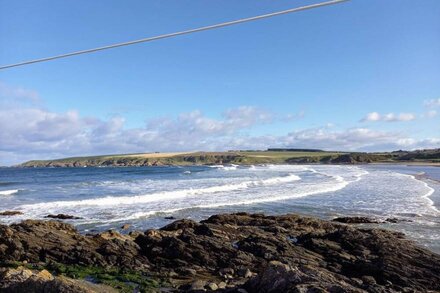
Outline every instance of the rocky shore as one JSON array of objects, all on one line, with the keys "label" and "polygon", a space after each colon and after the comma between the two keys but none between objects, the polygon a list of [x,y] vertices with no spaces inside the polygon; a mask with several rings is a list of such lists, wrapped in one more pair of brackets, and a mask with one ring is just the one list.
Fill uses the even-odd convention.
[{"label": "rocky shore", "polygon": [[351,225],[292,215],[268,216],[257,214],[238,213],[213,216],[201,222],[189,220],[177,220],[162,228],[126,234],[114,231],[91,235],[80,235],[72,225],[57,221],[42,221],[30,220],[8,226],[0,224],[0,292],[203,292],[207,291],[232,292],[440,292],[440,255],[431,252],[406,239],[402,233],[378,229],[361,229]]}]

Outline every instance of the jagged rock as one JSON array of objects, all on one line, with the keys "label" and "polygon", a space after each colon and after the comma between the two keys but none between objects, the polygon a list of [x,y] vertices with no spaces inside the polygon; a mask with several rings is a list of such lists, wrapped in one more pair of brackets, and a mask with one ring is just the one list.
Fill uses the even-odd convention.
[{"label": "jagged rock", "polygon": [[254,292],[286,292],[292,287],[297,284],[301,283],[306,276],[300,271],[296,268],[292,268],[291,266],[282,263],[278,261],[271,261],[268,265],[259,275],[247,282],[245,286],[249,291]]},{"label": "jagged rock", "polygon": [[229,278],[233,278],[234,273],[234,269],[230,268],[223,268],[219,270],[219,272],[220,276]]},{"label": "jagged rock", "polygon": [[56,293],[60,292],[69,293],[116,293],[116,290],[107,286],[94,284],[79,280],[75,280],[64,277],[55,277],[46,270],[38,271],[34,271],[21,267],[15,269],[11,268],[0,271],[0,292],[9,293],[21,292],[32,293],[38,293],[42,292],[47,293]]},{"label": "jagged rock", "polygon": [[73,216],[71,215],[64,214],[60,214],[54,215],[50,214],[46,216],[45,217],[45,218],[60,219],[83,219],[80,217]]},{"label": "jagged rock", "polygon": [[332,220],[332,221],[337,222],[349,224],[356,224],[371,223],[375,224],[383,222],[377,219],[366,217],[362,217],[356,216],[354,217],[339,217]]},{"label": "jagged rock", "polygon": [[189,290],[192,291],[206,291],[204,287],[206,286],[206,281],[202,280],[198,280],[194,281],[191,285],[191,286]]},{"label": "jagged rock", "polygon": [[226,283],[222,281],[223,282],[218,283],[218,288],[221,289],[225,289],[227,285]]},{"label": "jagged rock", "polygon": [[252,277],[252,273],[249,269],[245,268],[240,268],[237,270],[237,274],[241,277],[248,278]]},{"label": "jagged rock", "polygon": [[27,261],[30,263],[46,262],[53,261],[66,264],[78,264],[102,267],[113,266],[119,266],[127,268],[138,269],[140,265],[144,266],[148,266],[148,261],[145,256],[140,255],[138,245],[132,241],[125,241],[131,238],[127,236],[117,235],[106,233],[90,236],[81,235],[72,225],[57,221],[49,221],[27,220],[17,224],[13,224],[9,226],[0,225],[0,259],[3,261]]},{"label": "jagged rock", "polygon": [[[113,230],[94,235],[80,235],[72,225],[56,221],[26,221],[8,226],[0,224],[0,259],[4,262],[26,261],[30,264],[46,263],[51,261],[68,265],[78,265],[133,270],[146,273],[153,278],[166,278],[182,290],[189,290],[196,280],[215,282],[220,290],[245,289],[249,292],[276,292],[272,288],[277,288],[283,292],[347,292],[440,291],[440,256],[416,245],[405,238],[402,233],[379,229],[359,229],[352,226],[295,215],[269,216],[258,214],[237,213],[213,216],[199,223],[191,220],[178,220],[160,229],[151,229],[144,232],[132,232],[125,236]],[[205,282],[204,289],[208,289]]]},{"label": "jagged rock", "polygon": [[23,212],[19,211],[2,211],[4,212],[0,212],[0,216],[10,216],[19,215],[23,215]]},{"label": "jagged rock", "polygon": [[384,222],[393,223],[407,222],[411,222],[413,221],[408,219],[394,218],[388,218],[384,220],[386,221]]},{"label": "jagged rock", "polygon": [[216,283],[212,282],[211,282],[206,285],[206,286],[208,290],[215,291],[219,289],[218,285]]},{"label": "jagged rock", "polygon": [[122,230],[126,230],[130,228],[132,226],[129,224],[125,224],[122,226],[121,227]]}]

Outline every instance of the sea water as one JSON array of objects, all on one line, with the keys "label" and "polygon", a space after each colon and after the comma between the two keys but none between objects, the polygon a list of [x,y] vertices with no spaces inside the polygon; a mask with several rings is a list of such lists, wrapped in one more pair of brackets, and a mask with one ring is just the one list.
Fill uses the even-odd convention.
[{"label": "sea water", "polygon": [[119,227],[125,224],[131,224],[131,229],[143,230],[160,227],[172,221],[169,217],[201,220],[214,214],[243,211],[271,214],[295,213],[329,219],[340,216],[368,216],[383,219],[394,217],[404,221],[397,223],[380,224],[381,228],[397,230],[434,251],[440,252],[440,182],[440,167],[390,165],[268,165],[254,166],[218,165],[212,166],[167,167],[83,168],[0,168],[0,210],[20,210],[24,215],[0,217],[0,223],[8,224],[26,219],[42,219],[49,214],[69,214],[82,219],[68,221],[76,226],[81,232],[96,232]]}]

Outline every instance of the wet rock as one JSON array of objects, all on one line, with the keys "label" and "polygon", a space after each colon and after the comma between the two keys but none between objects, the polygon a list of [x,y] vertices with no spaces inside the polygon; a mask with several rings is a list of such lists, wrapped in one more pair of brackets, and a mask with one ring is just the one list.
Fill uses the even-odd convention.
[{"label": "wet rock", "polygon": [[252,292],[286,292],[296,284],[301,283],[304,274],[297,269],[290,266],[282,263],[278,261],[271,261],[265,269],[257,276],[246,283],[245,288]]},{"label": "wet rock", "polygon": [[248,278],[252,277],[252,273],[249,269],[245,268],[239,268],[237,271],[237,275],[244,278]]},{"label": "wet rock", "polygon": [[206,281],[202,280],[197,280],[195,281],[191,284],[190,291],[206,291],[204,287],[206,286]]},{"label": "wet rock", "polygon": [[54,215],[50,214],[46,216],[45,217],[45,218],[60,219],[83,219],[80,217],[73,216],[71,215],[64,214],[60,214]]},{"label": "wet rock", "polygon": [[191,286],[207,280],[199,290],[211,290],[208,283],[215,283],[219,290],[246,290],[250,292],[363,292],[440,291],[440,256],[416,245],[411,241],[405,239],[402,233],[379,229],[360,229],[353,226],[294,215],[270,216],[255,214],[238,213],[213,216],[199,223],[191,220],[178,220],[160,229],[151,229],[144,232],[138,231],[123,235],[115,231],[109,231],[93,235],[80,235],[72,225],[57,221],[26,221],[8,226],[0,224],[0,259],[5,262],[28,261],[30,265],[52,262],[65,264],[131,270],[144,273],[153,278],[169,278],[179,290],[197,290]]},{"label": "wet rock", "polygon": [[223,268],[219,270],[219,275],[225,278],[233,278],[234,274],[234,269],[230,268]]},{"label": "wet rock", "polygon": [[215,291],[219,289],[218,285],[216,283],[212,282],[211,282],[207,284],[206,287],[208,290]]},{"label": "wet rock", "polygon": [[195,276],[197,275],[197,271],[193,269],[187,268],[177,268],[176,271],[182,276]]},{"label": "wet rock", "polygon": [[125,224],[122,226],[121,227],[122,230],[126,230],[130,228],[132,226],[129,224]]},{"label": "wet rock", "polygon": [[334,219],[331,221],[337,222],[349,224],[353,224],[372,223],[374,224],[381,223],[381,221],[377,219],[366,217],[339,217]]},{"label": "wet rock", "polygon": [[394,218],[388,218],[384,220],[386,221],[384,222],[393,223],[408,222],[413,222],[413,221],[408,219]]},{"label": "wet rock", "polygon": [[9,293],[21,292],[32,293],[38,293],[42,292],[49,293],[56,293],[60,292],[69,293],[102,293],[106,292],[111,293],[116,293],[117,291],[110,287],[102,285],[93,284],[83,281],[75,280],[64,277],[55,277],[46,270],[38,271],[34,271],[21,267],[15,269],[11,268],[0,270],[0,292]]},{"label": "wet rock", "polygon": [[10,216],[19,215],[23,215],[23,212],[19,211],[2,211],[4,212],[0,212],[0,216]]},{"label": "wet rock", "polygon": [[223,282],[218,283],[218,288],[221,289],[225,289],[227,285],[226,283],[222,281]]}]

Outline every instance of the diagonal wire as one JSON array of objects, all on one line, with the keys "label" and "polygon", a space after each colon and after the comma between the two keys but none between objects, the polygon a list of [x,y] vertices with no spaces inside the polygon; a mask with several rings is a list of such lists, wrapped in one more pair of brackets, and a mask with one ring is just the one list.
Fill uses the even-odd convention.
[{"label": "diagonal wire", "polygon": [[162,39],[169,38],[209,30],[230,26],[242,23],[249,22],[272,17],[315,8],[337,4],[348,1],[350,0],[334,0],[330,1],[315,4],[294,8],[277,12],[256,16],[232,21],[187,30],[166,34],[145,38],[126,42],[118,43],[100,47],[78,51],[63,54],[59,55],[26,61],[7,65],[0,66],[0,70],[42,62],[44,62],[78,55],[91,53],[104,50],[141,43],[154,41]]}]

